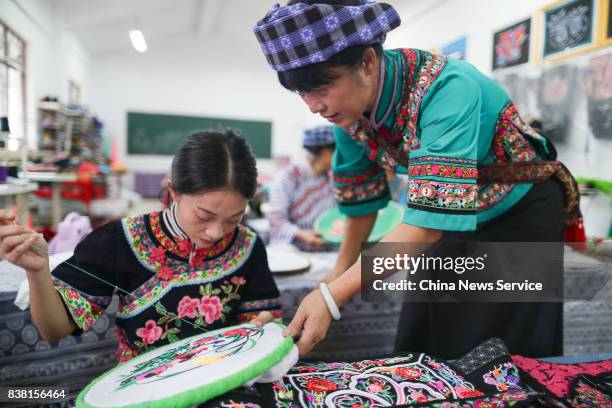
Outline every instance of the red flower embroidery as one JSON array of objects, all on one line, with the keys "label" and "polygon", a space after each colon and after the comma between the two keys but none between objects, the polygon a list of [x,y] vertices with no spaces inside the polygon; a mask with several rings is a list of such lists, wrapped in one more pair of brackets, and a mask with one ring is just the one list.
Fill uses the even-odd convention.
[{"label": "red flower embroidery", "polygon": [[189,240],[182,240],[177,243],[178,250],[182,256],[186,256],[191,250],[191,244]]},{"label": "red flower embroidery", "polygon": [[201,300],[199,307],[200,312],[204,317],[207,324],[211,324],[215,321],[221,318],[222,314],[221,312],[222,308],[222,304],[218,296],[204,296]]},{"label": "red flower embroidery", "polygon": [[184,296],[179,303],[178,308],[178,316],[182,318],[183,317],[196,318],[197,314],[198,307],[200,303],[200,300],[195,298],[191,298],[188,296]]},{"label": "red flower embroidery", "polygon": [[173,271],[170,267],[166,265],[163,265],[158,269],[157,273],[160,278],[164,280],[168,280],[172,279],[173,275]]},{"label": "red flower embroidery", "polygon": [[145,345],[149,345],[155,343],[161,337],[162,333],[162,328],[158,326],[154,320],[148,320],[145,324],[145,328],[140,328],[136,330],[136,334],[141,337]]},{"label": "red flower embroidery", "polygon": [[249,331],[245,329],[236,329],[225,332],[223,335],[227,337],[232,336],[247,336],[249,333]]},{"label": "red flower embroidery", "polygon": [[327,392],[336,390],[337,386],[332,382],[326,379],[320,378],[314,378],[307,381],[306,387],[309,391],[316,392]]},{"label": "red flower embroidery", "polygon": [[401,376],[409,380],[414,380],[420,377],[421,377],[421,373],[418,369],[410,367],[399,367],[394,370],[394,374]]},{"label": "red flower embroidery", "polygon": [[158,262],[162,265],[166,260],[166,252],[164,248],[158,247],[156,247],[151,250],[150,257],[153,262]]},{"label": "red flower embroidery", "polygon": [[476,397],[484,395],[482,392],[464,387],[463,386],[459,386],[454,388],[460,398],[469,398]]}]

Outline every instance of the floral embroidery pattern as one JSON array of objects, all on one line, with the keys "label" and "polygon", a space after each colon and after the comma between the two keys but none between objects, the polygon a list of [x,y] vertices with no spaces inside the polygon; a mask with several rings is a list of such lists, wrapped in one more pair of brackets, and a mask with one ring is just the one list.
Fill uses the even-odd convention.
[{"label": "floral embroidery pattern", "polygon": [[477,188],[477,184],[450,183],[440,182],[432,180],[408,179],[408,207],[418,209],[424,209],[428,211],[457,213],[459,210],[463,213],[475,213],[476,209]]},{"label": "floral embroidery pattern", "polygon": [[229,303],[240,299],[239,287],[247,283],[243,277],[236,276],[232,278],[231,283],[226,280],[219,288],[213,288],[212,284],[200,285],[199,290],[201,298],[192,298],[185,295],[179,302],[176,314],[168,312],[165,306],[158,302],[155,306],[157,313],[163,316],[156,320],[148,320],[143,328],[136,329],[136,333],[142,340],[134,342],[136,346],[144,350],[159,340],[167,339],[171,343],[179,340],[178,335],[181,331],[181,326],[186,321],[193,320],[193,325],[200,329],[213,324],[218,320],[225,322],[227,316],[231,311]]},{"label": "floral embroidery pattern", "polygon": [[[131,372],[118,380],[117,390],[123,389],[129,386],[156,381],[166,376],[170,377],[196,369],[203,365],[208,365],[232,355],[246,352],[256,345],[255,340],[263,336],[263,329],[245,327],[226,331],[212,336],[198,336],[156,357],[136,365]],[[183,364],[183,363],[196,360],[197,364]],[[150,326],[154,330],[154,321]]]},{"label": "floral embroidery pattern", "polygon": [[[180,258],[173,251],[181,252],[178,246],[167,250],[160,246],[159,240],[162,236],[153,235],[146,225],[149,217],[145,215],[122,220],[124,231],[133,252],[140,263],[156,275],[128,295],[120,296],[118,315],[122,318],[127,318],[135,316],[154,304],[158,300],[175,287],[191,284],[203,284],[232,274],[246,262],[255,244],[256,236],[253,231],[241,225],[238,226],[225,250],[216,256],[202,261],[197,268],[192,267],[186,258]],[[159,215],[151,215],[151,222],[157,219]],[[154,254],[155,260],[149,254]]]},{"label": "floral embroidery pattern", "polygon": [[587,375],[579,375],[574,384],[572,390],[572,397],[567,399],[572,407],[580,408],[601,407],[612,407],[612,384],[606,383],[605,380],[595,377]]},{"label": "floral embroidery pattern", "polygon": [[422,179],[440,177],[447,179],[452,178],[477,180],[478,176],[477,164],[475,160],[471,160],[452,158],[427,156],[429,157],[421,157],[410,160],[410,164],[408,168],[408,176],[415,177]]},{"label": "floral embroidery pattern", "polygon": [[575,364],[563,364],[549,363],[526,357],[518,356],[512,356],[513,361],[522,372],[533,379],[537,383],[529,385],[543,387],[557,397],[568,397],[570,386],[572,380],[581,374],[587,374],[596,375],[608,372],[612,372],[612,360],[608,360],[599,362]]},{"label": "floral embroidery pattern", "polygon": [[92,327],[96,320],[104,311],[111,301],[111,297],[102,297],[87,295],[77,290],[59,279],[52,276],[52,281],[55,288],[63,299],[75,322],[80,329],[86,330]]},{"label": "floral embroidery pattern", "polygon": [[[522,391],[523,390],[518,391],[510,391],[503,393],[472,398],[446,401],[431,401],[425,404],[419,404],[418,407],[423,408],[503,408],[517,406],[525,406],[523,402],[535,403],[536,398],[541,396],[541,394]],[[528,405],[532,407],[537,405]]]},{"label": "floral embroidery pattern", "polygon": [[381,176],[380,178],[363,184],[351,186],[335,186],[334,189],[336,200],[343,205],[360,204],[380,199],[389,195],[388,185],[385,178]]},{"label": "floral embroidery pattern", "polygon": [[484,395],[479,391],[475,390],[473,385],[465,380],[446,365],[422,354],[385,359],[367,360],[351,363],[304,363],[294,366],[282,380],[272,383],[277,408],[287,408],[296,406],[309,407],[337,406],[344,407],[369,407],[426,402],[431,400]]}]

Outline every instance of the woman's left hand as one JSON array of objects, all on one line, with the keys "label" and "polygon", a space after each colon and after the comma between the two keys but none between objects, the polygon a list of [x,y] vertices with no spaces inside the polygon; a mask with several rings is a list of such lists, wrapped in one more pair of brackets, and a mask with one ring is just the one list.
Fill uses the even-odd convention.
[{"label": "woman's left hand", "polygon": [[260,328],[266,324],[273,320],[273,316],[271,312],[267,311],[261,311],[255,318],[250,321],[251,324],[255,324],[257,328]]}]

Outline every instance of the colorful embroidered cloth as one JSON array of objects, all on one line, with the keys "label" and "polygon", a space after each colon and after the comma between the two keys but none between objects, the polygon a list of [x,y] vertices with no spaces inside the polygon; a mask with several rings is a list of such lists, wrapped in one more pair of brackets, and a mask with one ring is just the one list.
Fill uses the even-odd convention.
[{"label": "colorful embroidered cloth", "polygon": [[[384,122],[374,131],[365,119],[347,131],[336,129],[337,143],[333,169],[337,200],[343,213],[350,216],[370,214],[383,207],[390,198],[384,170],[391,170],[408,175],[408,194],[404,222],[423,227],[456,231],[473,231],[478,224],[502,214],[520,200],[533,184],[499,183],[478,184],[478,164],[534,161],[549,151],[545,139],[524,122],[502,88],[468,63],[413,49],[385,51],[384,87],[374,114],[375,119]],[[388,111],[390,105],[392,109],[386,120],[382,113]]]},{"label": "colorful embroidered cloth", "polygon": [[[125,361],[143,352],[203,331],[224,327],[252,319],[259,311],[270,310],[276,319],[281,315],[279,294],[268,267],[264,244],[252,230],[240,225],[212,247],[192,252],[190,242],[173,239],[159,212],[112,222],[94,231],[77,246],[73,257],[56,268],[52,274],[53,283],[78,327],[77,332],[89,329],[102,314],[111,301],[115,285],[127,292],[117,291],[119,305],[116,317],[120,361]],[[73,268],[69,263],[82,269]]]},{"label": "colorful embroidered cloth", "polygon": [[535,390],[545,392],[550,403],[563,407],[603,407],[612,408],[612,360],[606,360],[597,362],[570,364],[563,364],[540,361],[536,359],[519,356],[512,356],[513,361],[520,370],[522,378]]}]

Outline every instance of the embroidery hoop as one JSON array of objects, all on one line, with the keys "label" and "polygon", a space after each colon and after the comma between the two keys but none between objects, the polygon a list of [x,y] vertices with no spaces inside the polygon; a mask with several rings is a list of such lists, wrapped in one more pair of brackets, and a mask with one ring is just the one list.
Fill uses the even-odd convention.
[{"label": "embroidery hoop", "polygon": [[[315,231],[319,232],[327,242],[336,243],[341,243],[344,236],[344,227],[347,217],[340,213],[339,209],[335,207],[324,212],[316,218],[314,225]],[[391,201],[386,207],[378,211],[378,215],[374,226],[368,238],[367,242],[377,242],[396,226],[402,222],[404,212],[404,208],[400,205]]]},{"label": "embroidery hoop", "polygon": [[187,407],[204,402],[229,391],[261,375],[280,362],[291,350],[293,346],[292,337],[283,337],[282,332],[285,326],[272,322],[259,329],[252,324],[246,324],[225,328],[196,335],[158,348],[136,357],[98,377],[80,393],[76,402],[76,407],[83,408],[121,407],[158,408],[171,406],[176,407]]}]

